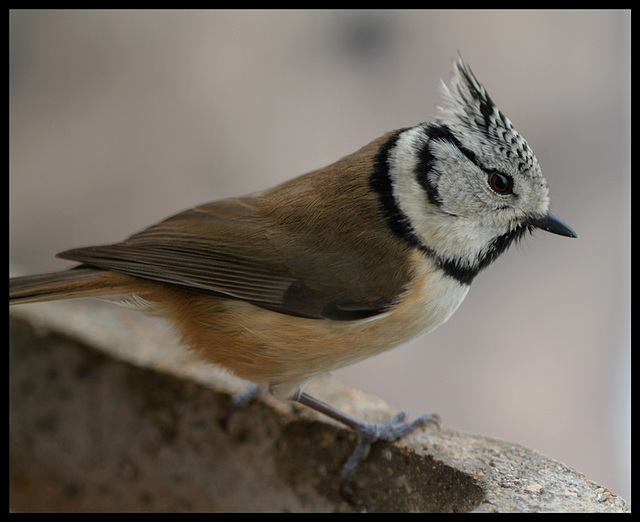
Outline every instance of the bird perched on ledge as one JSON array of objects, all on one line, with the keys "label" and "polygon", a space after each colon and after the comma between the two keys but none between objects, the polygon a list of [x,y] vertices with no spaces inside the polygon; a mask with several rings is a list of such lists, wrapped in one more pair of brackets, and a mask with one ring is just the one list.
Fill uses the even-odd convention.
[{"label": "bird perched on ledge", "polygon": [[273,395],[307,405],[354,429],[360,437],[355,453],[345,466],[343,477],[351,475],[373,440],[394,440],[417,428],[438,420],[434,414],[406,422],[404,412],[380,425],[361,421],[303,392],[305,384],[322,374],[375,355],[425,334],[446,321],[463,301],[475,276],[524,234],[537,228],[568,237],[577,237],[573,230],[550,212],[549,188],[531,148],[497,107],[461,57],[456,62],[450,88],[442,84],[445,103],[437,120],[390,132],[337,162],[259,193],[200,205],[175,215],[116,244],[78,248],[57,255],[81,263],[67,271],[10,279],[10,304],[93,296],[113,301],[167,317],[184,342],[202,358],[255,383],[267,383]]}]

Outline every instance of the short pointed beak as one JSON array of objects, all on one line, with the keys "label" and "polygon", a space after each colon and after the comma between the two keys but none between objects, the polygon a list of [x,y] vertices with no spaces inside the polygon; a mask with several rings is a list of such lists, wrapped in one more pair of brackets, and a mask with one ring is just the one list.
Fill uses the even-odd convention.
[{"label": "short pointed beak", "polygon": [[572,228],[549,211],[545,216],[538,218],[530,218],[525,221],[524,224],[539,228],[552,233],[568,237],[577,238],[578,236],[576,232]]}]

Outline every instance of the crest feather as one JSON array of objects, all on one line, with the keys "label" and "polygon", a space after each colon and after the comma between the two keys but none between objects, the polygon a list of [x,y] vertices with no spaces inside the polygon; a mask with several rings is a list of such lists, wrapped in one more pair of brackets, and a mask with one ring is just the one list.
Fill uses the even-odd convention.
[{"label": "crest feather", "polygon": [[[475,142],[485,151],[498,157],[503,153],[517,157],[520,164],[520,170],[538,170],[537,163],[532,151],[524,139],[517,131],[512,123],[497,107],[482,84],[477,79],[470,68],[459,55],[455,63],[453,75],[449,87],[441,80],[440,87],[445,104],[438,107],[441,114],[439,121],[464,136],[484,137],[485,144]],[[474,149],[473,144],[465,140],[464,144]]]}]

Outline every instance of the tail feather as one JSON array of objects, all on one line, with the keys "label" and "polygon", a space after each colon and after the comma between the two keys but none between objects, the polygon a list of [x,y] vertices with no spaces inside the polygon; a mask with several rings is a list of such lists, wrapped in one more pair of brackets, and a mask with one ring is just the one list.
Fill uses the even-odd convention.
[{"label": "tail feather", "polygon": [[59,272],[11,278],[9,280],[9,305],[84,297],[92,297],[108,295],[116,295],[126,291],[124,280],[119,291],[116,279],[121,275],[103,270],[85,267],[81,267]]}]

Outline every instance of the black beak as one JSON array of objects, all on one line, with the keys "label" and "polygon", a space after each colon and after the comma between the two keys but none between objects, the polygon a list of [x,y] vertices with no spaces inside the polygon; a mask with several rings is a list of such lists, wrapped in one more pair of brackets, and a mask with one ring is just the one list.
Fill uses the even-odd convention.
[{"label": "black beak", "polygon": [[539,228],[552,233],[568,237],[578,238],[578,234],[569,226],[549,211],[545,216],[538,218],[530,218],[525,221],[524,224]]}]

